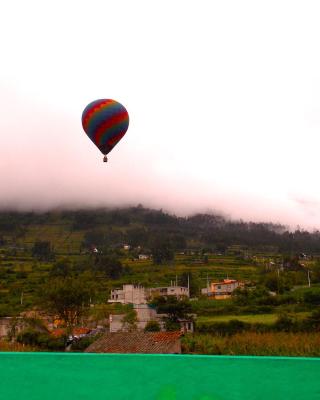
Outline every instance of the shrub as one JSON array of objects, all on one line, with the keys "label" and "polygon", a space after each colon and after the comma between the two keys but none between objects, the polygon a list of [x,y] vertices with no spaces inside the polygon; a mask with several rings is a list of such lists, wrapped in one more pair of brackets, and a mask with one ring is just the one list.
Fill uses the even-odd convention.
[{"label": "shrub", "polygon": [[319,332],[320,330],[320,309],[316,309],[304,322],[304,324],[305,330],[310,331],[314,331]]},{"label": "shrub", "polygon": [[248,323],[238,320],[234,319],[227,322],[216,322],[203,324],[199,324],[197,327],[197,331],[203,333],[212,333],[224,336],[236,334],[234,333],[240,333],[247,330],[250,330],[252,325]]},{"label": "shrub", "polygon": [[72,351],[82,351],[84,350],[101,336],[102,335],[97,335],[95,336],[88,336],[78,339],[74,341],[73,342],[71,347]]},{"label": "shrub", "polygon": [[64,350],[66,342],[66,337],[54,338],[50,334],[37,331],[38,330],[33,330],[29,328],[24,330],[18,334],[17,338],[17,342],[26,345],[31,346],[35,346],[42,349],[51,350]]},{"label": "shrub", "polygon": [[156,321],[150,320],[152,321],[149,321],[144,329],[145,332],[159,332],[160,330],[160,326],[158,322]]},{"label": "shrub", "polygon": [[315,305],[320,305],[320,291],[308,291],[304,293],[303,298],[305,303]]},{"label": "shrub", "polygon": [[17,342],[20,343],[27,345],[33,346],[38,345],[39,341],[39,336],[40,338],[41,333],[37,331],[29,329],[26,329],[24,330],[18,334],[17,338]]},{"label": "shrub", "polygon": [[277,321],[273,324],[273,328],[277,331],[287,332],[291,332],[298,331],[299,329],[299,324],[295,317],[289,314],[285,313],[283,313],[278,317]]}]

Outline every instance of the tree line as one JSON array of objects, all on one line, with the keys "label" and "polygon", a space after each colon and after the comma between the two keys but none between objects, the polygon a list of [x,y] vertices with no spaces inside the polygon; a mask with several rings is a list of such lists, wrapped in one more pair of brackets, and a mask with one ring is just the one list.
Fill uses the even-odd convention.
[{"label": "tree line", "polygon": [[0,212],[0,244],[4,245],[7,236],[22,237],[30,225],[53,224],[64,224],[69,231],[85,230],[83,246],[115,246],[121,243],[127,243],[133,246],[143,246],[151,249],[159,239],[169,243],[173,250],[177,251],[191,247],[196,243],[200,246],[216,251],[223,252],[227,247],[235,244],[255,248],[270,246],[283,253],[301,252],[320,253],[320,231],[311,232],[298,228],[293,231],[284,225],[267,222],[250,222],[231,220],[221,215],[209,214],[198,214],[186,217],[179,217],[161,210],[156,210],[145,208],[141,206],[115,209],[95,209],[55,211],[44,213],[4,211]]}]

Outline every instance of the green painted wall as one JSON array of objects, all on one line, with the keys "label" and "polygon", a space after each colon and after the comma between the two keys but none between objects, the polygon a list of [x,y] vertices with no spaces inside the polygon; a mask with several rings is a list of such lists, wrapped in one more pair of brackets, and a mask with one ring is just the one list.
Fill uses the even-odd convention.
[{"label": "green painted wall", "polygon": [[101,400],[113,399],[118,400],[143,400],[147,399],[164,400],[268,400],[307,400],[320,399],[320,358],[242,357],[166,355],[125,355],[53,353],[0,353],[0,399],[11,400],[84,400],[88,399]]}]

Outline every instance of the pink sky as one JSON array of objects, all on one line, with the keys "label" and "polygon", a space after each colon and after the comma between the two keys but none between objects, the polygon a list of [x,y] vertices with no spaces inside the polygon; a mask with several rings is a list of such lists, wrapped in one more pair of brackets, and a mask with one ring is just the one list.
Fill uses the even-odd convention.
[{"label": "pink sky", "polygon": [[[79,206],[144,204],[181,214],[196,212],[220,211],[234,218],[271,221],[313,228],[320,228],[320,191],[318,186],[320,113],[320,57],[318,49],[320,7],[316,1],[307,2],[273,1],[262,3],[247,0],[226,2],[202,1],[201,7],[190,1],[163,2],[155,4],[142,0],[115,2],[94,0],[89,4],[80,0],[75,6],[59,0],[54,3],[32,0],[26,4],[14,0],[4,5],[5,16],[0,25],[0,34],[7,39],[3,44],[0,73],[1,141],[0,174],[0,207],[18,207],[22,209],[46,209],[59,206]],[[108,164],[103,164],[99,152],[81,130],[81,113],[86,104],[98,98],[113,98],[124,104],[130,115],[130,126],[127,134],[110,155]]]}]

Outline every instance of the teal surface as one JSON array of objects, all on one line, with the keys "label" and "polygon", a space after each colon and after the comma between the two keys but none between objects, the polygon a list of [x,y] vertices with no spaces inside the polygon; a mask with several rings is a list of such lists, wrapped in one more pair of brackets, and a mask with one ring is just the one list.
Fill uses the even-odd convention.
[{"label": "teal surface", "polygon": [[219,356],[155,355],[145,355],[45,353],[0,353],[0,399],[13,400],[69,400],[74,399],[81,400],[88,399],[101,400],[111,399],[142,400],[147,399],[166,400],[230,400],[299,399],[307,400],[320,399],[320,358],[229,357]]}]

